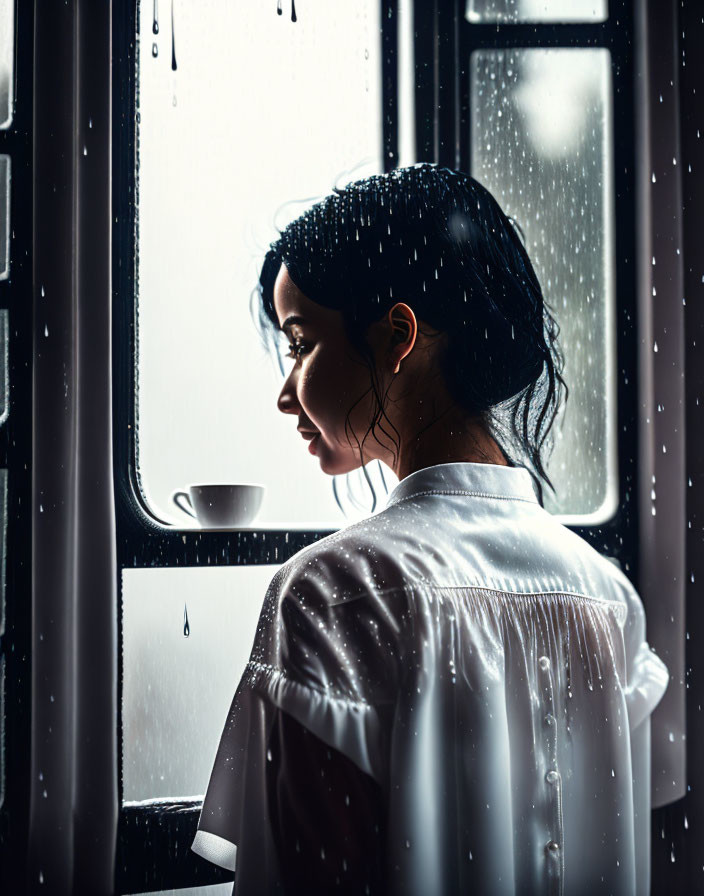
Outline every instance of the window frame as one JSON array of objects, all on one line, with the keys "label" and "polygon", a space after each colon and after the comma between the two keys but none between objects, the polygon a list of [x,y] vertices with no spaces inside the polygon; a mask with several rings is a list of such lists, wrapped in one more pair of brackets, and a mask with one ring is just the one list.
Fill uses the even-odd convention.
[{"label": "window frame", "polygon": [[14,81],[12,121],[7,129],[0,130],[0,154],[9,154],[11,169],[10,202],[10,266],[8,279],[0,281],[0,307],[8,314],[8,403],[5,420],[0,424],[0,467],[7,470],[5,589],[0,600],[5,602],[5,629],[0,641],[0,654],[4,659],[4,756],[4,799],[0,808],[0,891],[15,892],[24,887],[24,868],[15,860],[26,853],[31,781],[31,753],[27,746],[31,743],[32,687],[32,604],[28,598],[32,590],[32,502],[26,499],[32,492],[32,428],[33,380],[31,364],[33,341],[33,179],[34,5],[14,2]]}]

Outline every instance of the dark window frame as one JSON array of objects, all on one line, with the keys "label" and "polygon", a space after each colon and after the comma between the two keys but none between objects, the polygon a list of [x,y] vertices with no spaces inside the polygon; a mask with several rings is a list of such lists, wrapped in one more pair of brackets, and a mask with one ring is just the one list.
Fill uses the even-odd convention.
[{"label": "dark window frame", "polygon": [[[608,20],[602,23],[568,24],[472,24],[463,19],[464,0],[433,0],[433,6],[414,3],[415,109],[416,157],[469,171],[469,61],[472,50],[520,46],[606,47],[612,53],[613,109],[617,321],[617,366],[623,375],[617,375],[619,502],[614,518],[599,526],[569,527],[602,553],[617,559],[637,585],[637,366],[635,255],[635,214],[633,84],[633,11],[629,0],[611,0]],[[116,523],[118,574],[125,568],[196,566],[215,565],[247,565],[279,563],[335,530],[292,531],[270,530],[216,533],[161,525],[147,506],[137,481],[135,428],[136,330],[134,293],[136,180],[135,171],[136,4],[113,4],[113,211],[113,314]],[[122,807],[122,619],[118,620],[120,692],[118,702],[120,809],[115,876],[116,892],[129,893],[231,881],[234,876],[193,854],[189,848],[197,823],[201,803],[179,801]],[[397,0],[381,3],[383,155],[386,172],[398,165]]]},{"label": "dark window frame", "polygon": [[24,886],[24,869],[15,859],[25,853],[29,823],[30,762],[32,679],[32,607],[31,603],[32,515],[31,493],[32,487],[32,420],[33,386],[31,363],[33,340],[33,180],[34,4],[14,3],[14,85],[13,118],[8,128],[0,131],[0,154],[9,154],[11,161],[10,212],[10,269],[8,279],[0,281],[0,307],[8,312],[8,337],[9,413],[0,430],[0,467],[7,469],[7,508],[5,592],[0,598],[5,604],[5,631],[0,641],[0,653],[4,658],[4,716],[0,728],[4,727],[4,798],[0,811],[0,892],[19,892]]}]

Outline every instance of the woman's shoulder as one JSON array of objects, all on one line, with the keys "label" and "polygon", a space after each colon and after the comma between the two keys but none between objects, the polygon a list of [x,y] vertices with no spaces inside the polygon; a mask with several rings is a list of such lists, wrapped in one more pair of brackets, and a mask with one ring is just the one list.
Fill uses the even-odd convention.
[{"label": "woman's shoulder", "polygon": [[275,576],[278,593],[306,595],[309,599],[318,595],[320,600],[333,605],[348,600],[367,596],[378,596],[383,592],[403,591],[405,583],[404,572],[393,546],[393,541],[378,515],[351,524],[302,549],[284,563]]},{"label": "woman's shoulder", "polygon": [[[402,653],[403,627],[407,598],[402,581],[389,575],[382,579],[380,573],[383,564],[378,552],[373,554],[366,536],[345,531],[333,534],[300,551],[281,566],[271,581],[261,612],[250,663],[252,667],[277,671],[287,679],[320,691],[336,694],[351,702],[387,697],[397,680],[398,656]],[[362,644],[371,649],[360,650]]]}]

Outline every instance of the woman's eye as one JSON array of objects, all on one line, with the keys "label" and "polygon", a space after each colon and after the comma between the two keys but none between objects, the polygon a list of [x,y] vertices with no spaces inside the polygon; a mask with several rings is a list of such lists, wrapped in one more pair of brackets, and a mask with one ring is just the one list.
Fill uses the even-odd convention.
[{"label": "woman's eye", "polygon": [[286,355],[286,357],[290,357],[296,360],[300,358],[299,352],[304,353],[306,348],[304,343],[298,343],[294,344],[290,344],[289,351]]}]

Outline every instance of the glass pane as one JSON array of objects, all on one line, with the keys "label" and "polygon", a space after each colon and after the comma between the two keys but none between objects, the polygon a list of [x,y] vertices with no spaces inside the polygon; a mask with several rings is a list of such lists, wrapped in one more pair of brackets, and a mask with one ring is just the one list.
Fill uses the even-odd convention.
[{"label": "glass pane", "polygon": [[155,890],[150,893],[140,893],[140,896],[232,896],[232,881],[228,884],[213,884],[208,887],[185,887],[184,889],[172,890]]},{"label": "glass pane", "polygon": [[[170,12],[153,33],[153,3],[141,3],[138,81],[139,113],[138,276],[138,471],[145,498],[160,519],[193,528],[194,521],[171,503],[171,493],[192,483],[261,483],[267,488],[255,527],[313,528],[318,525],[338,527],[346,521],[335,501],[331,477],[321,476],[318,460],[309,453],[292,417],[279,412],[275,403],[284,381],[277,363],[262,347],[249,304],[268,244],[279,235],[277,231],[337,185],[383,171],[381,97],[380,0],[342,4],[311,0],[298,10],[297,22],[276,13],[276,3],[234,3],[229,0],[186,0],[176,5],[173,32]],[[360,470],[360,495],[366,486]]]},{"label": "glass pane", "polygon": [[5,129],[9,127],[12,121],[13,109],[14,66],[14,0],[0,0],[0,129]]},{"label": "glass pane", "polygon": [[10,263],[9,252],[10,216],[10,194],[11,164],[9,155],[0,155],[0,280],[6,280],[9,276]]},{"label": "glass pane", "polygon": [[233,889],[233,885],[230,881],[229,883],[219,884],[200,887],[191,887],[142,893],[140,896],[231,896]]},{"label": "glass pane", "polygon": [[230,703],[250,655],[256,627],[266,591],[278,567],[274,564],[242,567],[182,568],[122,570],[123,672],[122,715],[123,732],[123,800],[129,802],[171,797],[201,798],[205,792]]},{"label": "glass pane", "polygon": [[9,413],[9,373],[8,369],[9,351],[9,311],[6,309],[0,309],[0,426],[6,421]]},{"label": "glass pane", "polygon": [[587,524],[598,524],[613,515],[617,501],[615,318],[614,298],[612,133],[610,56],[606,49],[515,49],[474,52],[471,57],[471,173],[492,192],[506,213],[516,218],[525,235],[527,248],[547,300],[560,326],[560,342],[565,358],[564,376],[571,394],[554,423],[555,449],[547,468],[560,500],[546,487],[545,508],[554,513],[579,516]]},{"label": "glass pane", "polygon": [[504,22],[509,23],[532,22],[604,22],[608,16],[607,0],[467,0],[465,12],[466,19],[473,23],[487,23]]}]

